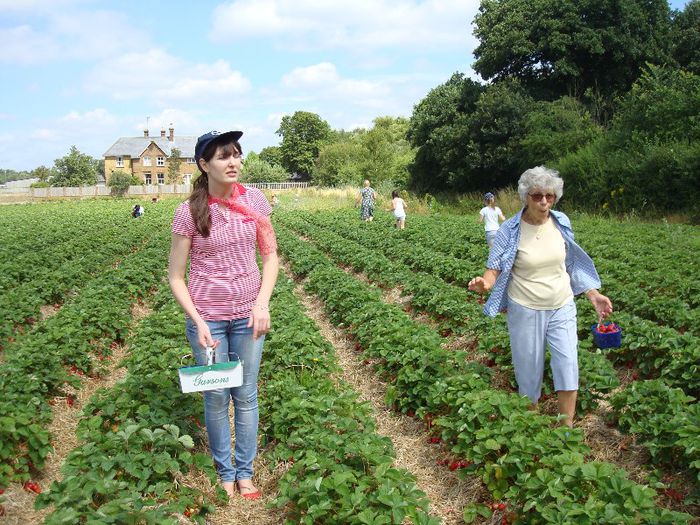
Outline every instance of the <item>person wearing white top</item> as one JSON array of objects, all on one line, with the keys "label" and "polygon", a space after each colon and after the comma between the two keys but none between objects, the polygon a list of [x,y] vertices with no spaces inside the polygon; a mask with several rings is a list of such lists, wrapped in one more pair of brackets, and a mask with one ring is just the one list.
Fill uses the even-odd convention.
[{"label": "person wearing white top", "polygon": [[499,207],[495,206],[495,197],[490,191],[484,195],[486,206],[481,209],[479,221],[480,223],[485,222],[485,231],[486,239],[489,249],[491,248],[495,239],[499,226],[499,220],[505,222],[506,218]]},{"label": "person wearing white top", "polygon": [[405,211],[406,205],[405,201],[400,197],[398,191],[394,190],[392,193],[392,208],[394,216],[396,220],[395,226],[399,229],[405,229],[405,221],[406,215]]}]

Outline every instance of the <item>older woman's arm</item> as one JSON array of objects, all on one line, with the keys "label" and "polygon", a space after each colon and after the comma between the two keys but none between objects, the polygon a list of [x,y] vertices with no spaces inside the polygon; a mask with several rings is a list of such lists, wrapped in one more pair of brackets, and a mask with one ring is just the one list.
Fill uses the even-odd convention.
[{"label": "older woman's arm", "polygon": [[479,293],[484,293],[490,290],[493,286],[501,272],[498,270],[491,269],[487,269],[482,276],[476,277],[469,281],[468,286],[469,290]]},{"label": "older woman's arm", "polygon": [[601,321],[613,312],[613,308],[611,300],[606,296],[602,294],[596,289],[589,289],[585,294],[594,307],[598,315],[600,321]]}]

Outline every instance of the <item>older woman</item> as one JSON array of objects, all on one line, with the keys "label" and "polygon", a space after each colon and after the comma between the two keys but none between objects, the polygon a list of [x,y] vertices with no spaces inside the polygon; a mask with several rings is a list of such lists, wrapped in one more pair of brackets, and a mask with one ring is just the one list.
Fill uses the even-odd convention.
[{"label": "older woman", "polygon": [[513,365],[520,394],[528,397],[535,407],[540,396],[544,369],[545,347],[548,342],[550,347],[552,372],[558,397],[559,412],[565,416],[564,424],[573,426],[578,385],[577,338],[576,310],[574,296],[584,292],[592,303],[601,321],[612,312],[612,304],[609,298],[599,293],[600,281],[592,260],[575,241],[570,221],[565,214],[550,209],[563,195],[563,181],[554,170],[539,166],[523,172],[518,183],[518,192],[524,208],[501,225],[488,259],[486,272],[469,282],[469,290],[481,293],[492,290],[483,312],[492,317],[506,310]]}]

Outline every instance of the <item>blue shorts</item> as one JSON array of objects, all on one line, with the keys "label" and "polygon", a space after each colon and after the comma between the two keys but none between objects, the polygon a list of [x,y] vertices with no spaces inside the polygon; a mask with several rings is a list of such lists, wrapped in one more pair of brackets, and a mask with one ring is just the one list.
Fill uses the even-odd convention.
[{"label": "blue shorts", "polygon": [[494,231],[486,231],[485,233],[486,237],[487,245],[491,248],[495,240],[497,234],[497,230],[492,230]]},{"label": "blue shorts", "polygon": [[578,339],[577,334],[576,307],[573,300],[558,309],[550,310],[536,310],[522,306],[509,298],[508,303],[507,320],[510,339],[512,358],[519,393],[535,403],[540,397],[544,371],[545,347],[549,343],[551,358],[551,366],[555,391],[578,391],[579,381],[577,347]]}]

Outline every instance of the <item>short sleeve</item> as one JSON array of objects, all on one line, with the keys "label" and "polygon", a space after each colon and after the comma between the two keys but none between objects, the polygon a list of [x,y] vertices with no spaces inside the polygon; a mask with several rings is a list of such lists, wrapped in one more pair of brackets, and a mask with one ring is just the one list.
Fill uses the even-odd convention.
[{"label": "short sleeve", "polygon": [[250,204],[253,209],[258,212],[266,216],[270,216],[273,210],[270,204],[262,191],[256,188],[246,188],[250,193]]},{"label": "short sleeve", "polygon": [[172,233],[192,238],[197,231],[195,223],[192,217],[188,201],[185,201],[178,206],[176,210],[172,225]]}]

